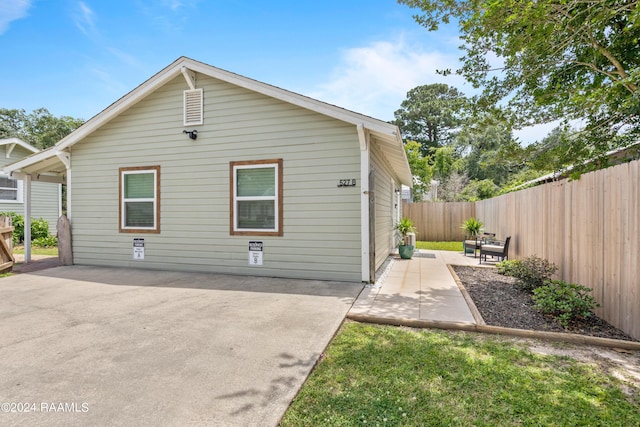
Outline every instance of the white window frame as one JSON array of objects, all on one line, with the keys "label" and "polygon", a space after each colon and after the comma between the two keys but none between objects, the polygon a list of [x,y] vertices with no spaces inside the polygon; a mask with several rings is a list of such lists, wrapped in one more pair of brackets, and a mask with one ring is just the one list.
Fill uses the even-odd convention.
[{"label": "white window frame", "polygon": [[[159,216],[159,184],[160,166],[152,166],[150,167],[140,167],[120,168],[120,232],[149,233],[160,233]],[[154,194],[153,198],[125,198],[125,176],[136,174],[149,174],[150,172],[154,178]],[[126,202],[153,202],[153,219],[154,225],[150,227],[130,226],[126,226]]]},{"label": "white window frame", "polygon": [[[232,177],[231,182],[231,208],[232,214],[231,235],[251,235],[282,236],[282,159],[276,159],[274,160],[265,160],[241,162],[231,162],[231,173]],[[268,169],[275,168],[275,191],[273,196],[238,196],[237,191],[237,171],[249,169]],[[274,201],[274,227],[269,229],[240,228],[238,224],[238,202],[243,201]]]},{"label": "white window frame", "polygon": [[[8,203],[19,204],[24,202],[24,188],[22,180],[13,180],[17,182],[17,187],[15,188],[4,187],[0,187],[2,189],[9,190],[13,190],[17,191],[15,200],[4,199],[0,198],[0,203],[5,204],[3,203]],[[10,176],[6,175],[0,174],[0,178],[12,179]]]}]

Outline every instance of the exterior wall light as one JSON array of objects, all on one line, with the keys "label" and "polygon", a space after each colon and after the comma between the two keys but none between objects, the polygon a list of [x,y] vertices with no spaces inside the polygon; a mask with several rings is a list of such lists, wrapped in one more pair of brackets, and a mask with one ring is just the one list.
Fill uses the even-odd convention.
[{"label": "exterior wall light", "polygon": [[196,141],[198,132],[197,130],[187,131],[189,130],[183,130],[184,135],[185,134],[188,134],[189,138]]}]

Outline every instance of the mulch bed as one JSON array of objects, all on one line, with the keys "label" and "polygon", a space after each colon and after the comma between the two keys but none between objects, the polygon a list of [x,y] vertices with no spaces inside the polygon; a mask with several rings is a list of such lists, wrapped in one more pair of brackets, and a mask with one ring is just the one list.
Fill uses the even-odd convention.
[{"label": "mulch bed", "polygon": [[494,269],[463,266],[453,266],[454,270],[470,296],[487,325],[539,331],[572,333],[590,336],[632,341],[637,341],[595,315],[587,319],[571,324],[567,330],[551,317],[543,314],[533,308],[534,303],[530,294],[515,286],[517,279],[499,274]]}]

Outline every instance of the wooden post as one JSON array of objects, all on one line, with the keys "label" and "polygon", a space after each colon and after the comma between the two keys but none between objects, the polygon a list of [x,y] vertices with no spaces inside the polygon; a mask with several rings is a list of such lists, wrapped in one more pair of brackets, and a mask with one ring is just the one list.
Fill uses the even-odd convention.
[{"label": "wooden post", "polygon": [[60,264],[63,266],[69,265],[73,265],[72,243],[70,222],[66,216],[63,215],[59,217],[57,224],[58,244],[58,249]]}]

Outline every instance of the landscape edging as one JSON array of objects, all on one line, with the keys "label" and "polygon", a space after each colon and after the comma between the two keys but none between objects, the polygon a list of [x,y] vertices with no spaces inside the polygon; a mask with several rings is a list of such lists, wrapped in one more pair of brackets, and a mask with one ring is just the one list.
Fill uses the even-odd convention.
[{"label": "landscape edging", "polygon": [[509,328],[463,322],[451,322],[428,320],[422,320],[402,318],[385,318],[376,316],[356,314],[347,314],[348,319],[359,322],[418,328],[431,328],[447,330],[458,330],[472,332],[528,338],[565,342],[583,345],[591,345],[612,348],[617,348],[635,351],[640,351],[640,342],[629,341],[557,332],[553,332],[537,331]]}]

